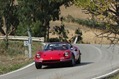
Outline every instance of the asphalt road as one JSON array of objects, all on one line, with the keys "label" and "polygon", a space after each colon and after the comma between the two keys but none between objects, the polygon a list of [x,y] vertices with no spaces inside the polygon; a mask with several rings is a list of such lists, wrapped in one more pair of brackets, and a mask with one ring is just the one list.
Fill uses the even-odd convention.
[{"label": "asphalt road", "polygon": [[80,49],[82,54],[81,63],[82,64],[79,64],[73,67],[48,67],[44,66],[43,69],[41,69],[37,70],[34,65],[31,66],[23,70],[13,73],[3,76],[0,76],[0,79],[90,79],[94,78],[94,79],[99,76],[106,74],[118,68],[119,66],[119,46],[114,45],[116,46],[109,47],[109,45],[90,45],[87,44],[83,45],[75,45],[78,46]]}]

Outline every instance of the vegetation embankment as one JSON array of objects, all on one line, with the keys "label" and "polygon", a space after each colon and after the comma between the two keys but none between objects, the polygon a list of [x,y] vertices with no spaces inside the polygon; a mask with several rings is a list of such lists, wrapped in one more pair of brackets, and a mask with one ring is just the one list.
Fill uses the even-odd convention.
[{"label": "vegetation embankment", "polygon": [[28,48],[24,46],[23,41],[9,41],[9,46],[7,50],[5,47],[5,41],[0,40],[0,74],[2,74],[15,70],[20,68],[34,61],[33,60],[34,55],[38,49],[41,49],[41,43],[37,42],[33,42],[32,47],[32,58],[28,58],[28,51],[27,53],[28,49]]}]

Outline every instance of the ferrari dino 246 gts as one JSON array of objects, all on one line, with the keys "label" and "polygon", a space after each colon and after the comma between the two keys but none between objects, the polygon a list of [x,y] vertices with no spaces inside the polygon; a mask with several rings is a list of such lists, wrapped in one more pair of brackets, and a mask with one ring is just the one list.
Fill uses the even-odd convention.
[{"label": "ferrari dino 246 gts", "polygon": [[35,62],[35,66],[37,70],[38,69],[42,68],[42,65],[51,65],[62,64],[66,64],[66,62],[69,66],[73,66],[77,63],[80,64],[81,60],[81,55],[80,51],[76,46],[72,45],[69,43],[55,42],[51,42],[53,43],[48,43],[45,45],[43,50],[42,51],[38,51],[35,56],[35,60],[34,58]]}]

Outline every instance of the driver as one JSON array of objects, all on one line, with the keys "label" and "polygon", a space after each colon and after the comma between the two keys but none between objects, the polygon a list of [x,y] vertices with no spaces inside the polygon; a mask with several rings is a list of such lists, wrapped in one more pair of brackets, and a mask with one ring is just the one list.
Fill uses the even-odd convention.
[{"label": "driver", "polygon": [[62,47],[65,51],[67,49],[66,45],[62,45]]}]

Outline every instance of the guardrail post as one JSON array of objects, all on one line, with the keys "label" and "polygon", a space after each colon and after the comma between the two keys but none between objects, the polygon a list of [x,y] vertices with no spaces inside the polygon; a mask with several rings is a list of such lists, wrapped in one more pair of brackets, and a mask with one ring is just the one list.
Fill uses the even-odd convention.
[{"label": "guardrail post", "polygon": [[28,29],[28,37],[29,35],[28,42],[28,46],[29,54],[29,58],[33,57],[32,56],[32,51],[31,47],[32,39],[31,34],[29,28]]}]

